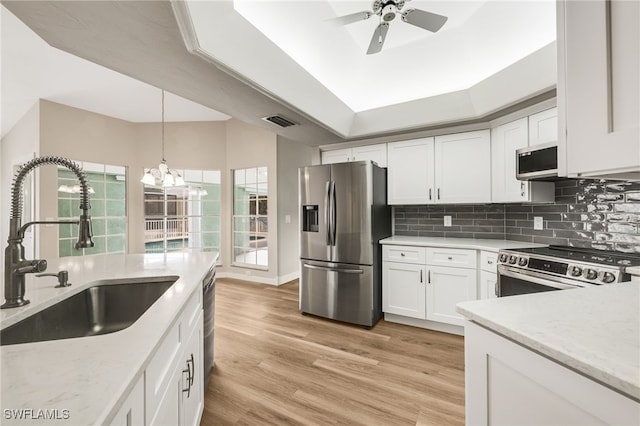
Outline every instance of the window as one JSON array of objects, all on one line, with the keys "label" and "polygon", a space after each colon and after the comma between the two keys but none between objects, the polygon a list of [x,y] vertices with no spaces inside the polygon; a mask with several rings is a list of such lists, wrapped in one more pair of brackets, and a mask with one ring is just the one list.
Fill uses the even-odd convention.
[{"label": "window", "polygon": [[234,191],[233,212],[233,264],[240,266],[251,266],[265,269],[268,265],[268,193],[267,188],[268,184],[266,167],[252,168],[234,170],[233,175],[234,182],[233,187]]},{"label": "window", "polygon": [[185,181],[185,186],[165,188],[161,187],[144,185],[145,247],[145,253],[180,252],[219,251],[220,247],[220,214],[221,208],[220,171],[196,170],[179,170]]},{"label": "window", "polygon": [[[92,220],[94,247],[76,250],[74,246],[77,240],[78,225],[59,225],[59,256],[63,257],[87,254],[124,253],[126,252],[126,171],[126,167],[77,161],[87,176],[90,189],[90,213]],[[79,207],[80,200],[79,183],[75,174],[66,168],[58,166],[58,217],[62,220],[78,220],[81,211]]]}]

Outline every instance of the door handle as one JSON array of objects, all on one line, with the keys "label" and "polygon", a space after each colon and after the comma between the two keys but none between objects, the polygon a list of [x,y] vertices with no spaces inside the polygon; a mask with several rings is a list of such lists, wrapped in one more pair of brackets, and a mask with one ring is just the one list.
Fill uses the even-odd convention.
[{"label": "door handle", "polygon": [[307,264],[306,263],[302,266],[308,269],[321,270],[325,271],[336,272],[352,274],[362,274],[365,272],[361,269],[354,269],[336,268],[326,267]]},{"label": "door handle", "polygon": [[334,246],[336,245],[336,231],[337,221],[336,204],[336,200],[335,181],[331,181],[331,245]]},{"label": "door handle", "polygon": [[327,181],[326,184],[325,194],[324,201],[324,216],[325,216],[324,220],[326,228],[326,243],[329,247],[331,244],[331,234],[330,211],[331,207],[330,202],[331,181]]}]

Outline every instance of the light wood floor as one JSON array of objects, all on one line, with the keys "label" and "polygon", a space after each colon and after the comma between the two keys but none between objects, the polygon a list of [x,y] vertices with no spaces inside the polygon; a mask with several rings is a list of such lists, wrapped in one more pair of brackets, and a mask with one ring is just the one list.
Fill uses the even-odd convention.
[{"label": "light wood floor", "polygon": [[464,425],[464,358],[462,337],[390,323],[382,320],[371,330],[310,316],[301,315],[298,310],[298,281],[278,287],[220,279],[216,283],[215,344],[215,365],[205,397],[202,425],[257,425],[261,424],[348,425]]}]

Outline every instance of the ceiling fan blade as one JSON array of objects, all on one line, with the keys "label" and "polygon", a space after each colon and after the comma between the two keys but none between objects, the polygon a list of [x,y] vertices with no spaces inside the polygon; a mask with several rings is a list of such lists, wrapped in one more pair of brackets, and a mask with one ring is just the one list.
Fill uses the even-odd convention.
[{"label": "ceiling fan blade", "polygon": [[326,22],[336,26],[340,26],[350,24],[356,22],[365,20],[371,17],[373,14],[372,12],[362,11],[363,12],[358,12],[326,20]]},{"label": "ceiling fan blade", "polygon": [[410,9],[402,14],[402,20],[405,22],[432,32],[437,32],[446,22],[448,18],[447,17],[418,9]]},{"label": "ceiling fan blade", "polygon": [[389,26],[389,23],[383,22],[376,28],[374,32],[368,49],[366,54],[372,54],[380,52],[383,46]]}]

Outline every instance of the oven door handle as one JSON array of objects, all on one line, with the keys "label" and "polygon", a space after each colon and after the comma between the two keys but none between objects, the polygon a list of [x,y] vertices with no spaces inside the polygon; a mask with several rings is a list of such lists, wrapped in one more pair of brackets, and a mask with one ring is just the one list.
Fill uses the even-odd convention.
[{"label": "oven door handle", "polygon": [[542,278],[537,274],[524,270],[519,270],[516,272],[500,265],[499,264],[498,270],[498,274],[517,279],[532,282],[536,284],[558,289],[571,289],[578,288],[584,286],[577,284],[566,284],[548,279]]}]

